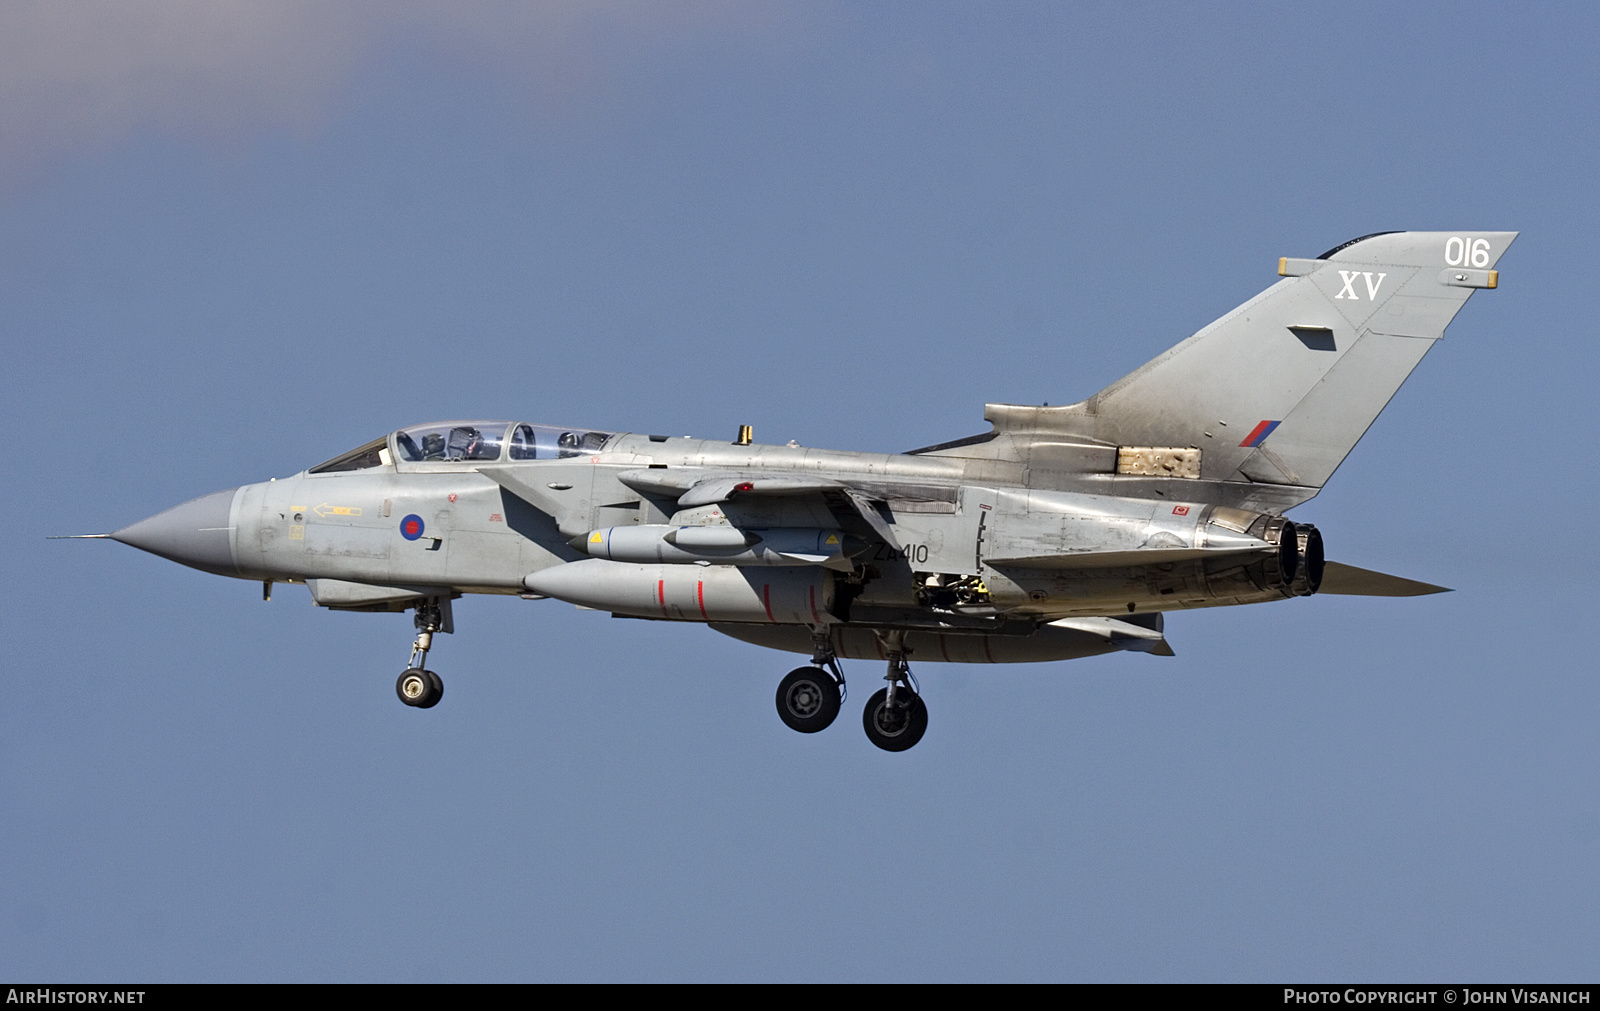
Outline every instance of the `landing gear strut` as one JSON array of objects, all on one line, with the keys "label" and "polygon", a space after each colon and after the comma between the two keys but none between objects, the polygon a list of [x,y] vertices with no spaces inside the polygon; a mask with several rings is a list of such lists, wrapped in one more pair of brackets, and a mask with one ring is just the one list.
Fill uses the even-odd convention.
[{"label": "landing gear strut", "polygon": [[396,682],[396,691],[400,701],[409,706],[420,708],[431,708],[440,701],[444,690],[442,680],[434,671],[424,669],[434,634],[447,628],[447,620],[436,598],[430,598],[417,606],[414,624],[418,631],[412,647],[411,657],[407,669],[402,672]]},{"label": "landing gear strut", "polygon": [[906,658],[909,651],[904,647],[904,632],[891,631],[879,633],[878,638],[888,658],[887,687],[870,696],[863,713],[863,724],[868,740],[881,749],[895,752],[907,750],[919,742],[927,727],[927,709],[918,692]]},{"label": "landing gear strut", "polygon": [[812,666],[797,668],[783,678],[777,689],[776,704],[780,719],[790,728],[802,733],[816,733],[828,727],[837,716],[845,696],[845,679],[832,647],[830,636],[825,628],[812,629],[813,647]]}]

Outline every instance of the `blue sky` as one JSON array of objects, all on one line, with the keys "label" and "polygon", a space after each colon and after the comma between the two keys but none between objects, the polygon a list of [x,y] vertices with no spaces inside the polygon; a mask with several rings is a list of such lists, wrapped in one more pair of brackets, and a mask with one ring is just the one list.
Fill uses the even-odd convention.
[{"label": "blue sky", "polygon": [[[1600,694],[1589,653],[1595,419],[1597,16],[1585,5],[1181,5],[691,4],[208,4],[170,0],[142,5],[14,4],[0,15],[0,417],[18,440],[6,484],[9,690],[0,726],[0,974],[15,979],[257,980],[1122,980],[1586,980],[1600,971]],[[553,602],[468,598],[432,660],[450,687],[438,709],[409,711],[391,693],[411,638],[406,618],[318,612],[302,591],[210,577],[112,543],[44,541],[47,534],[109,530],[208,491],[295,472],[405,423],[470,415],[721,438],[748,422],[759,440],[889,452],[980,432],[985,401],[1065,403],[1085,397],[1270,284],[1278,256],[1312,256],[1355,235],[1390,228],[1521,230],[1496,291],[1478,293],[1320,497],[1293,513],[1322,529],[1332,558],[1455,587],[1451,595],[1392,601],[1326,597],[1173,617],[1173,659],[1129,654],[1046,666],[917,665],[932,715],[925,741],[901,756],[877,752],[855,727],[855,703],[827,733],[801,737],[778,723],[770,695],[793,660],[694,628],[615,620]]]}]

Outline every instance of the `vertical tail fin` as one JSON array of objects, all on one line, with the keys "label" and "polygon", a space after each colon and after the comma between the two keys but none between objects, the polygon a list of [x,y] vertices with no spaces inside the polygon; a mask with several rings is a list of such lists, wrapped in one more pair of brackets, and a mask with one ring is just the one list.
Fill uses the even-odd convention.
[{"label": "vertical tail fin", "polygon": [[1321,488],[1475,289],[1497,286],[1497,263],[1517,232],[1387,232],[1355,239],[1314,259],[1280,259],[1282,281],[1087,400],[1061,409],[990,405],[986,416],[1000,429],[1073,432],[1124,447],[1186,447],[1200,449],[1199,478]]}]

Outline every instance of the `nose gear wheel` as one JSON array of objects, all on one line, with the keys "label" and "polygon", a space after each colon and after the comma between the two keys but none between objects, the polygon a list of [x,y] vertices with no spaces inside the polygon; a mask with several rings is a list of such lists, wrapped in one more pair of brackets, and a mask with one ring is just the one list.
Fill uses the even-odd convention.
[{"label": "nose gear wheel", "polygon": [[402,702],[407,705],[418,708],[430,708],[437,704],[442,697],[443,691],[442,679],[432,671],[419,668],[409,668],[401,673],[396,683],[396,692]]}]

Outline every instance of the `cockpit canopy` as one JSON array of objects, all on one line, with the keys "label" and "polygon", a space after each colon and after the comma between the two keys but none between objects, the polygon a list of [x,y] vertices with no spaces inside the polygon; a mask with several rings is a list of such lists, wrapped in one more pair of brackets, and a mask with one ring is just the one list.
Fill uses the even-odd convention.
[{"label": "cockpit canopy", "polygon": [[598,451],[613,433],[504,421],[473,420],[440,422],[410,427],[373,441],[310,469],[309,473],[320,474],[360,470],[398,462],[481,462],[549,460],[580,456]]},{"label": "cockpit canopy", "polygon": [[434,461],[496,461],[500,459],[509,422],[456,421],[430,424],[404,429],[394,435],[399,459],[413,462]]}]

